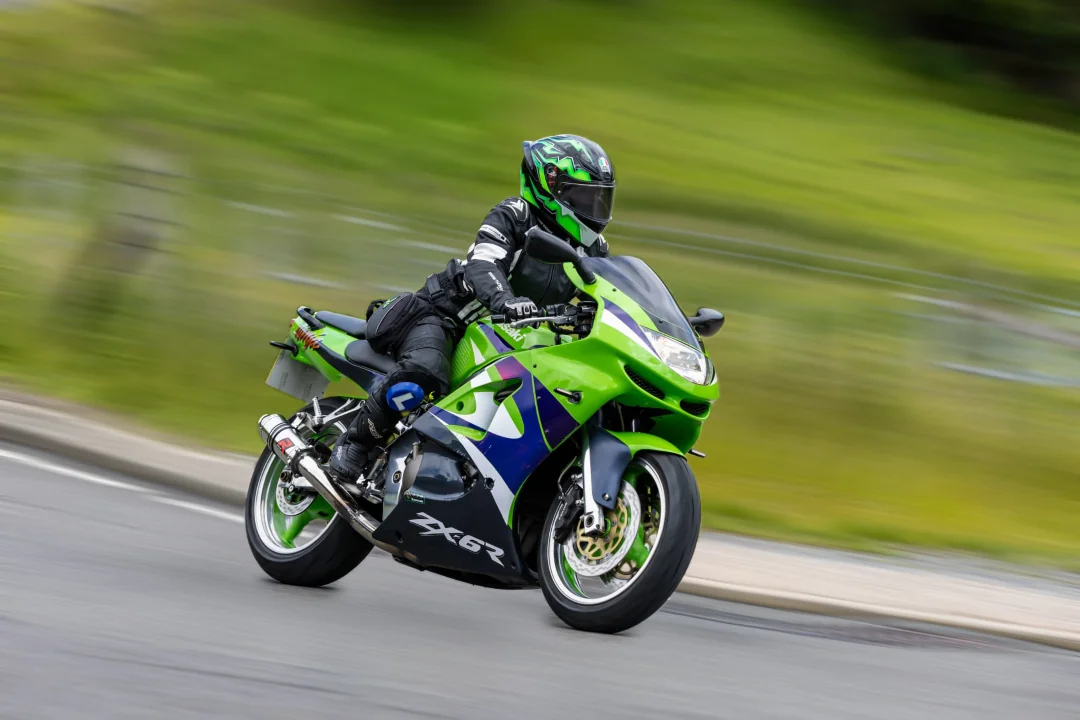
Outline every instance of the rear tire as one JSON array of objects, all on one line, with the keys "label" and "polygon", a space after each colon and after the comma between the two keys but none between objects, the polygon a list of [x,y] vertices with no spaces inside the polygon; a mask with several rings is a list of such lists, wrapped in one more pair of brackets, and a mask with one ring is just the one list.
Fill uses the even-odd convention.
[{"label": "rear tire", "polygon": [[569,626],[584,631],[607,633],[618,633],[638,625],[660,609],[678,587],[691,561],[698,539],[701,513],[697,483],[684,457],[661,453],[641,453],[633,462],[632,467],[639,464],[660,487],[663,504],[657,545],[649,551],[648,559],[625,586],[608,599],[575,597],[576,593],[568,589],[563,570],[559,568],[561,547],[554,539],[553,527],[562,502],[558,498],[553,502],[544,526],[539,563],[543,593],[552,611]]},{"label": "rear tire", "polygon": [[[357,533],[335,513],[318,535],[307,544],[299,548],[287,547],[272,535],[274,531],[269,522],[258,523],[257,516],[267,513],[266,502],[275,502],[273,491],[267,499],[267,483],[277,484],[276,476],[284,466],[269,449],[264,449],[257,462],[249,486],[245,508],[245,526],[249,546],[257,562],[267,575],[281,583],[306,587],[320,587],[335,582],[353,570],[370,552],[373,546]],[[330,413],[340,407],[346,400],[338,398],[331,398],[320,402],[323,413]],[[335,432],[344,432],[344,425],[338,425]],[[308,406],[301,411],[310,411]]]}]

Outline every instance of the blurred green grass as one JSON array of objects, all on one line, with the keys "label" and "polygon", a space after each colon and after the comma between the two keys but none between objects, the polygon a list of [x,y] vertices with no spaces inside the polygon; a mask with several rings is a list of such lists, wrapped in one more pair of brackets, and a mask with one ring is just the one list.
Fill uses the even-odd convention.
[{"label": "blurred green grass", "polygon": [[[144,423],[228,449],[255,450],[254,416],[292,404],[260,384],[273,357],[264,342],[280,335],[297,304],[357,311],[388,285],[415,286],[448,255],[423,243],[462,248],[489,205],[514,192],[521,139],[567,130],[596,137],[616,159],[621,189],[611,239],[618,251],[641,255],[656,265],[687,309],[706,304],[729,311],[731,324],[711,343],[724,391],[701,442],[710,458],[696,463],[708,525],[734,531],[865,548],[902,544],[930,545],[1070,565],[1080,556],[1078,393],[989,381],[934,369],[935,349],[896,312],[906,306],[879,286],[852,278],[710,254],[717,239],[671,231],[727,235],[1071,297],[1080,278],[1080,138],[1062,131],[972,112],[949,102],[966,91],[917,79],[882,64],[870,43],[784,2],[547,3],[493,7],[490,17],[427,24],[333,10],[333,3],[161,1],[131,15],[60,4],[9,17],[0,31],[0,158],[51,156],[98,164],[129,143],[149,143],[183,158],[188,175],[179,239],[140,276],[97,279],[117,292],[116,314],[94,323],[72,313],[68,294],[81,241],[94,233],[100,205],[92,196],[68,217],[44,216],[18,204],[17,191],[0,183],[1,307],[22,324],[44,329],[45,343],[0,337],[0,373],[36,390],[122,411]],[[394,231],[336,221],[327,194],[415,220]],[[281,227],[222,204],[225,199],[295,212]],[[331,287],[304,286],[272,278],[266,270],[328,278]],[[702,248],[700,253],[646,241],[647,236]],[[301,188],[322,195],[290,196],[271,186]]]},{"label": "blurred green grass", "polygon": [[[80,147],[114,137],[126,122],[154,123],[185,131],[174,141],[203,159],[248,152],[269,165],[285,163],[334,172],[370,205],[468,218],[512,186],[521,141],[563,128],[600,137],[619,164],[621,212],[660,214],[676,224],[684,217],[725,218],[812,235],[814,242],[910,259],[929,269],[960,268],[1068,289],[1080,267],[1073,230],[1080,222],[1080,140],[1066,132],[966,111],[941,100],[943,90],[882,65],[864,42],[785,2],[675,0],[663,3],[546,3],[492,10],[493,17],[439,27],[312,10],[299,2],[215,4],[162,1],[131,17],[63,6],[53,14],[17,16],[4,33],[17,64],[0,81],[13,110],[30,107],[32,128],[6,133],[11,144],[55,135],[34,116],[48,111],[83,122],[66,137]],[[578,32],[559,32],[552,17],[567,17],[587,32],[588,62],[581,62]]]}]

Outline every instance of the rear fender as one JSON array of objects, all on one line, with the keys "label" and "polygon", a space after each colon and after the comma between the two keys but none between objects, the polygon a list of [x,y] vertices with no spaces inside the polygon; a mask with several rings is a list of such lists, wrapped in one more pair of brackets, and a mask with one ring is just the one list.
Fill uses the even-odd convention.
[{"label": "rear fender", "polygon": [[297,361],[315,367],[329,382],[337,382],[345,378],[353,382],[368,393],[385,376],[374,367],[351,361],[347,356],[349,346],[355,343],[366,343],[336,328],[326,325],[315,329],[302,318],[298,317],[292,321],[290,328],[290,340],[295,348],[294,357]]},{"label": "rear fender", "polygon": [[660,452],[683,456],[682,452],[667,440],[647,433],[633,432],[613,432],[593,425],[587,428],[587,441],[584,445],[583,468],[592,490],[594,500],[601,507],[614,510],[623,476],[633,457],[642,452]]}]

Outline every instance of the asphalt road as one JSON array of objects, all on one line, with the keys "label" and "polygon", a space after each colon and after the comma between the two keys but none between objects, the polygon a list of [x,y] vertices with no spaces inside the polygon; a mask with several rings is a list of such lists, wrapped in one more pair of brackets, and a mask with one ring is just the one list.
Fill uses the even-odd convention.
[{"label": "asphalt road", "polygon": [[374,555],[334,588],[307,591],[267,580],[249,555],[238,512],[11,447],[0,448],[0,718],[262,718],[343,717],[370,718],[720,718],[902,718],[942,720],[956,718],[1080,719],[1080,654],[924,626],[851,622],[676,596],[662,612],[634,631],[614,637],[581,634],[560,625],[536,591],[501,592],[474,588],[399,566],[384,555]]}]

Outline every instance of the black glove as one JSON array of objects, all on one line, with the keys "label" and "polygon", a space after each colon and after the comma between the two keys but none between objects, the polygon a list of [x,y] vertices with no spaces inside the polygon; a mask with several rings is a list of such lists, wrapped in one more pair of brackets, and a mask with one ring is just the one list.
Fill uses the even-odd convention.
[{"label": "black glove", "polygon": [[524,297],[514,297],[504,303],[501,309],[502,313],[506,318],[507,322],[513,322],[539,316],[541,311],[531,299]]}]

